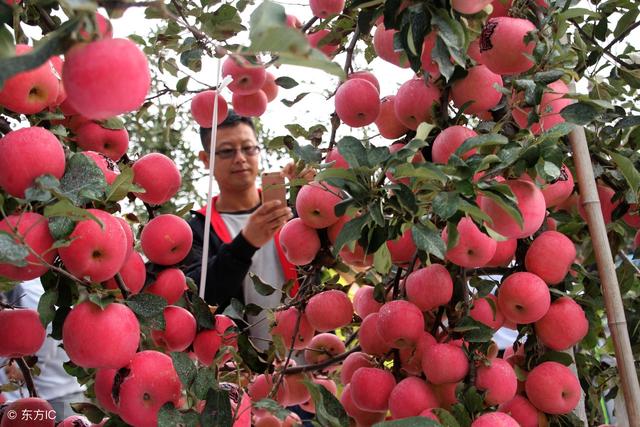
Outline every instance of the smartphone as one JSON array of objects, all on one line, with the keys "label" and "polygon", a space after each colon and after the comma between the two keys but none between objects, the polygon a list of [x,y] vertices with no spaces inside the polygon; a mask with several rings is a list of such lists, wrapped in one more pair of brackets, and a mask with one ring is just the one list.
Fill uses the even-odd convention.
[{"label": "smartphone", "polygon": [[286,206],[286,190],[284,178],[279,172],[266,172],[262,174],[262,204],[272,200],[280,200],[282,206]]}]

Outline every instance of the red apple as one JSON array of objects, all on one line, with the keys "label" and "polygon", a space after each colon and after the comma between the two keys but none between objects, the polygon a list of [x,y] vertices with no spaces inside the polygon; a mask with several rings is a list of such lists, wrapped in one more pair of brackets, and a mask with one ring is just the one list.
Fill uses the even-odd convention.
[{"label": "red apple", "polygon": [[396,116],[401,123],[410,129],[415,130],[421,122],[431,122],[432,118],[432,106],[439,103],[440,91],[432,82],[427,83],[421,78],[414,78],[401,85],[397,92],[394,105]]},{"label": "red apple", "polygon": [[389,408],[393,419],[398,419],[419,416],[421,412],[429,408],[440,407],[439,402],[437,397],[431,386],[422,379],[417,377],[407,377],[398,383],[392,391],[389,397]]},{"label": "red apple", "polygon": [[113,386],[117,370],[112,368],[107,368],[105,369],[100,369],[96,370],[94,390],[98,404],[105,410],[117,414],[118,410],[117,405],[112,394]]},{"label": "red apple", "polygon": [[[145,283],[146,277],[146,270],[144,261],[139,253],[134,251],[128,256],[119,272],[127,289],[133,294],[139,293],[142,289]],[[104,286],[109,289],[119,289],[115,277],[105,281]]]},{"label": "red apple", "polygon": [[485,65],[477,65],[468,69],[468,74],[463,78],[454,82],[451,88],[451,97],[454,104],[457,108],[461,108],[465,103],[472,102],[463,110],[467,114],[476,114],[490,110],[498,105],[502,97],[501,92],[494,86],[503,87],[503,82],[502,77],[488,69]]},{"label": "red apple", "polygon": [[351,395],[351,385],[347,384],[343,390],[340,398],[340,402],[344,408],[346,413],[356,421],[357,425],[370,426],[382,421],[385,419],[385,412],[375,412],[365,411],[356,406]]},{"label": "red apple", "polygon": [[356,292],[353,298],[353,304],[354,310],[357,315],[363,319],[367,317],[369,314],[378,312],[383,303],[376,301],[374,297],[374,286],[363,285]]},{"label": "red apple", "polygon": [[352,377],[354,372],[358,369],[362,367],[375,367],[375,364],[371,357],[365,353],[361,352],[355,352],[348,355],[342,363],[342,366],[340,372],[340,380],[341,384],[346,385],[350,383]]},{"label": "red apple", "polygon": [[569,297],[561,297],[552,303],[547,313],[539,320],[535,324],[535,328],[536,334],[543,344],[553,350],[559,351],[568,349],[580,342],[588,333],[589,323],[581,306]]},{"label": "red apple", "polygon": [[387,139],[394,139],[402,137],[409,129],[403,124],[400,121],[397,117],[395,111],[395,95],[391,95],[385,97],[380,100],[380,111],[378,116],[375,121],[375,124],[379,131],[381,136]]},{"label": "red apple", "polygon": [[411,302],[402,300],[396,300],[385,303],[379,310],[378,315],[377,328],[381,338],[392,347],[399,348],[409,346],[416,343],[424,330],[424,317],[420,308]]},{"label": "red apple", "polygon": [[320,29],[320,30],[310,33],[306,36],[311,46],[318,49],[322,52],[327,56],[331,56],[337,52],[340,46],[332,43],[332,37],[330,36],[331,32],[327,29]]},{"label": "red apple", "polygon": [[266,77],[265,82],[261,88],[261,91],[264,92],[267,97],[268,102],[275,100],[278,94],[279,89],[276,83],[276,78],[271,72],[266,72]]},{"label": "red apple", "polygon": [[409,68],[409,63],[403,51],[396,51],[394,47],[394,35],[397,31],[393,29],[386,29],[383,23],[379,23],[376,27],[374,34],[373,41],[374,50],[379,58],[391,63],[402,68]]},{"label": "red apple", "polygon": [[389,397],[396,385],[396,381],[390,372],[382,369],[362,367],[357,370],[353,375],[350,384],[353,403],[360,409],[364,411],[375,412],[386,412],[389,405]]},{"label": "red apple", "polygon": [[523,219],[523,224],[521,227],[518,223],[512,216],[493,200],[485,196],[479,196],[479,205],[482,211],[491,217],[492,221],[489,226],[498,233],[508,238],[520,238],[529,237],[538,230],[544,221],[546,214],[546,206],[543,194],[537,186],[529,181],[520,179],[516,180],[507,180],[504,182],[515,196],[517,207],[520,212]]},{"label": "red apple", "polygon": [[130,371],[121,384],[118,405],[120,417],[129,424],[136,427],[153,427],[158,425],[158,413],[163,404],[170,402],[177,407],[181,396],[181,382],[169,356],[160,352],[147,350],[137,353],[127,367]]},{"label": "red apple", "polygon": [[178,263],[184,259],[191,249],[193,237],[191,228],[185,220],[175,215],[169,214],[164,214],[154,218],[146,225],[141,234],[140,239],[141,246],[144,253],[150,261],[162,265],[173,265]]},{"label": "red apple", "polygon": [[[548,85],[548,91],[543,94],[539,107],[539,114],[540,118],[538,122],[534,122],[529,128],[535,135],[552,128],[556,125],[564,122],[564,118],[559,114],[563,109],[574,101],[568,98],[562,98],[570,90],[565,83],[559,80]],[[517,106],[523,98],[523,94],[517,94],[512,101],[517,105],[512,108],[512,114],[513,118],[521,129],[527,128],[528,120],[528,115],[531,110],[531,107],[522,108]]]},{"label": "red apple", "polygon": [[[52,71],[52,65],[49,61],[45,61],[44,63],[36,68],[16,74],[6,80],[0,89],[0,106],[17,113],[24,114],[34,114],[39,112],[49,106],[54,105],[58,96],[59,86],[59,82],[56,76]],[[15,48],[15,53],[17,57],[31,51],[32,47],[22,44],[17,44]]]},{"label": "red apple", "polygon": [[9,279],[17,281],[22,281],[34,279],[41,276],[47,272],[49,268],[47,265],[43,264],[42,260],[49,264],[53,262],[57,253],[57,249],[51,249],[54,243],[54,240],[49,231],[47,219],[39,214],[31,212],[24,212],[19,214],[14,214],[7,217],[0,221],[0,231],[8,234],[14,241],[22,246],[26,245],[31,253],[26,256],[24,266],[19,266],[7,263],[0,263],[0,275]]},{"label": "red apple", "polygon": [[376,120],[380,111],[380,104],[378,91],[374,85],[368,81],[363,79],[350,79],[340,85],[335,94],[335,106],[338,117],[347,125],[353,127],[362,127],[371,124]]},{"label": "red apple", "polygon": [[378,323],[379,313],[371,313],[362,322],[359,331],[359,338],[362,351],[373,356],[383,356],[391,350],[391,346],[382,338],[378,331]]},{"label": "red apple", "polygon": [[489,412],[491,413],[486,413],[477,418],[471,425],[471,427],[520,427],[519,423],[507,414],[500,412]]},{"label": "red apple", "polygon": [[87,278],[92,282],[101,282],[111,278],[123,267],[127,253],[127,244],[125,232],[117,219],[107,212],[96,209],[87,209],[91,214],[99,220],[102,224],[92,219],[88,219],[77,222],[75,228],[69,237],[71,242],[68,246],[59,248],[58,252],[66,268],[70,273],[79,278]]},{"label": "red apple", "polygon": [[[208,90],[199,93],[191,100],[191,114],[198,125],[204,128],[212,128],[214,105],[216,94],[216,90]],[[226,118],[228,114],[228,106],[226,101],[222,96],[218,96],[218,115],[217,122],[219,126]]]},{"label": "red apple", "polygon": [[83,151],[82,154],[89,158],[93,160],[98,167],[103,173],[105,177],[105,180],[108,185],[112,185],[120,173],[120,171],[117,165],[113,160],[101,153],[93,151]]},{"label": "red apple", "polygon": [[339,290],[328,290],[317,294],[310,298],[306,307],[305,313],[310,324],[315,330],[322,332],[332,331],[345,326],[351,323],[354,311],[353,305],[347,294]]},{"label": "red apple", "polygon": [[280,231],[280,244],[288,260],[293,264],[299,266],[309,264],[315,259],[316,255],[320,249],[321,243],[316,229],[307,226],[301,218],[294,218],[285,224]]},{"label": "red apple", "polygon": [[347,80],[358,79],[363,79],[371,83],[377,90],[379,94],[380,88],[379,82],[375,75],[371,72],[364,70],[353,72],[347,76]]},{"label": "red apple", "polygon": [[488,20],[483,29],[480,41],[480,49],[483,63],[493,72],[497,74],[508,75],[523,73],[534,66],[534,62],[525,55],[532,56],[535,45],[533,41],[525,43],[524,38],[530,32],[536,31],[536,27],[532,22],[525,19],[506,17],[496,17]]},{"label": "red apple", "polygon": [[[459,236],[457,244],[446,252],[446,258],[453,263],[462,267],[469,268],[475,268],[484,266],[493,258],[497,246],[497,242],[487,235],[480,231],[471,218],[464,217],[458,223],[457,228]],[[448,236],[447,227],[442,232],[442,238],[446,243],[448,240]]]},{"label": "red apple", "polygon": [[490,361],[490,366],[480,365],[476,372],[476,387],[481,391],[485,391],[485,403],[490,406],[506,403],[515,396],[518,384],[516,373],[510,364],[504,360],[499,358],[495,358]]},{"label": "red apple", "polygon": [[514,258],[517,247],[517,239],[510,239],[502,241],[497,241],[496,250],[493,257],[485,266],[492,267],[505,267],[509,265]]},{"label": "red apple", "polygon": [[[304,353],[305,361],[309,364],[315,364],[320,363],[345,352],[345,343],[337,336],[330,333],[322,333],[314,336],[306,348]],[[334,365],[323,369],[327,372],[332,372],[338,367]]]},{"label": "red apple", "polygon": [[580,400],[581,392],[581,387],[577,377],[568,367],[556,362],[548,361],[550,362],[544,362],[533,369],[528,374],[525,386],[527,396],[532,404],[541,411],[550,414],[566,414],[574,410]]},{"label": "red apple", "polygon": [[539,412],[529,401],[527,398],[517,394],[513,399],[499,406],[499,411],[506,413],[519,423],[521,427],[539,427],[539,425],[547,425],[546,418],[543,413]]},{"label": "red apple", "polygon": [[268,102],[267,95],[261,90],[253,93],[244,95],[237,92],[233,93],[232,100],[233,107],[237,114],[247,117],[259,117],[266,111]]},{"label": "red apple", "polygon": [[170,305],[164,308],[163,314],[165,321],[165,330],[152,330],[152,338],[155,344],[169,352],[178,352],[186,350],[191,344],[195,338],[196,334],[196,318],[188,311],[181,307]]},{"label": "red apple", "polygon": [[0,329],[0,357],[7,358],[18,358],[35,354],[42,346],[44,342],[46,333],[37,311],[32,309],[4,309],[0,311],[0,324],[3,326]]},{"label": "red apple", "polygon": [[449,343],[441,343],[428,346],[423,352],[422,361],[422,368],[429,382],[434,384],[455,383],[462,380],[467,374],[469,369],[469,361],[463,349],[459,346]]},{"label": "red apple", "polygon": [[42,175],[49,174],[58,179],[62,178],[65,170],[65,154],[62,146],[54,134],[42,127],[28,127],[7,133],[0,141],[0,182],[0,187],[12,196],[20,198],[25,198],[25,190],[33,185],[35,179]]},{"label": "red apple", "polygon": [[309,5],[314,16],[322,19],[326,19],[333,16],[341,13],[343,9],[345,4],[345,0],[310,0]]},{"label": "red apple", "polygon": [[247,95],[258,92],[263,85],[266,79],[266,72],[264,66],[250,63],[248,60],[240,56],[229,56],[224,62],[222,66],[222,77],[231,76],[232,80],[228,87],[234,94]]},{"label": "red apple", "polygon": [[[123,304],[111,303],[104,309],[89,301],[85,301],[75,306],[65,319],[62,332],[64,349],[73,363],[84,368],[113,368],[118,369],[127,365],[137,351],[140,339],[140,325],[133,311]],[[96,330],[104,331],[98,341],[95,336]]]},{"label": "red apple", "polygon": [[498,295],[498,306],[506,319],[518,324],[526,324],[533,323],[539,320],[546,314],[549,309],[550,303],[550,296],[548,288],[544,281],[539,277],[534,274],[526,272],[516,272],[505,278],[500,287]]},{"label": "red apple", "polygon": [[180,269],[174,268],[170,268],[162,271],[157,275],[156,280],[149,285],[145,290],[146,292],[161,296],[167,300],[167,304],[175,304],[180,298],[188,287],[187,286],[184,273]]},{"label": "red apple", "polygon": [[126,129],[108,129],[95,122],[90,121],[77,128],[75,141],[81,149],[99,152],[105,155],[114,161],[118,161],[127,151],[129,142],[129,136]]},{"label": "red apple", "polygon": [[64,87],[67,94],[67,102],[80,114],[90,119],[99,120],[108,118],[139,109],[143,103],[150,87],[150,73],[146,57],[133,41],[126,39],[111,39],[107,38],[86,44],[79,44],[67,52],[62,75]]},{"label": "red apple", "polygon": [[0,427],[55,427],[56,413],[50,403],[43,399],[32,397],[24,398],[18,399],[8,405],[4,410],[4,414],[0,421]]},{"label": "red apple", "polygon": [[181,175],[175,163],[165,155],[158,153],[151,153],[142,157],[135,162],[132,167],[134,174],[133,183],[145,189],[145,193],[133,193],[144,202],[154,205],[160,205],[171,199],[181,187]]},{"label": "red apple", "polygon": [[556,231],[545,231],[534,239],[525,256],[525,264],[527,271],[537,275],[550,285],[555,285],[561,283],[569,271],[576,258],[576,248],[572,241],[565,235]]},{"label": "red apple", "polygon": [[[498,306],[497,298],[493,295],[487,295],[486,297],[474,299],[472,307],[469,314],[473,319],[486,325],[495,330],[499,329],[503,325],[505,320],[503,315]],[[492,301],[492,304],[488,301]]]},{"label": "red apple", "polygon": [[326,228],[337,222],[338,218],[335,214],[335,206],[342,201],[337,189],[328,185],[312,182],[312,183],[302,186],[296,198],[296,210],[299,216],[305,224],[313,228]]},{"label": "red apple", "polygon": [[[451,126],[443,130],[435,139],[432,146],[432,159],[434,163],[447,164],[450,157],[467,139],[475,137],[478,135],[475,131],[464,126],[457,126]],[[460,157],[465,160],[476,153],[476,148],[464,152]]]},{"label": "red apple", "polygon": [[[300,313],[294,306],[286,310],[276,312],[275,317],[275,324],[271,332],[273,336],[278,336],[282,338],[286,349],[290,348],[293,341],[293,348],[299,350],[305,348],[314,336],[314,329],[309,323],[304,313]],[[302,316],[300,317],[298,332],[294,340],[294,333],[298,315]]]},{"label": "red apple", "polygon": [[447,269],[442,264],[432,264],[428,266],[414,271],[406,278],[404,283],[407,299],[418,307],[421,311],[428,311],[448,303],[453,295],[453,282]]}]

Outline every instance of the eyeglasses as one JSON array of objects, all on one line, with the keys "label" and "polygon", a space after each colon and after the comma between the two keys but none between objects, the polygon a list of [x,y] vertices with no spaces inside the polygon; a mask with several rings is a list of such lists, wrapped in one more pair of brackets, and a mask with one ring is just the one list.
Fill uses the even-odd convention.
[{"label": "eyeglasses", "polygon": [[219,150],[214,153],[222,159],[231,159],[235,157],[236,153],[240,151],[245,156],[253,156],[257,155],[260,151],[260,147],[256,145],[248,146],[235,149],[229,148]]}]

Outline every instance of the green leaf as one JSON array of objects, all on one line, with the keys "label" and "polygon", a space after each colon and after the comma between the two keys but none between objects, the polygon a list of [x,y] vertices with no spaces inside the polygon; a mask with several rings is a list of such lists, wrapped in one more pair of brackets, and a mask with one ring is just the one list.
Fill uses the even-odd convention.
[{"label": "green leaf", "polygon": [[367,160],[367,149],[359,139],[349,136],[348,136],[341,139],[337,144],[338,152],[342,155],[349,165],[354,168],[362,166],[369,166]]},{"label": "green leaf", "polygon": [[363,227],[368,223],[369,217],[366,213],[364,215],[352,219],[346,223],[340,232],[337,238],[333,248],[334,256],[337,256],[338,253],[346,243],[358,240],[361,236]]},{"label": "green leaf", "polygon": [[308,92],[304,92],[297,95],[294,99],[295,100],[290,100],[282,99],[281,102],[288,107],[290,107],[297,103],[301,100],[307,95],[309,94]]},{"label": "green leaf", "polygon": [[81,402],[79,403],[71,403],[70,405],[73,410],[77,413],[84,415],[90,422],[95,423],[100,423],[106,415],[99,407],[91,403],[85,402]]},{"label": "green leaf", "polygon": [[461,333],[466,342],[488,342],[492,340],[494,332],[490,327],[468,316],[463,318],[452,330]]},{"label": "green leaf", "polygon": [[560,113],[563,118],[568,122],[583,126],[588,124],[594,120],[600,113],[594,106],[583,102],[571,104],[564,108]]},{"label": "green leaf", "polygon": [[316,411],[316,419],[318,423],[324,427],[348,427],[350,424],[349,417],[341,404],[336,397],[323,386],[305,378],[303,382],[309,391],[315,405]]},{"label": "green leaf", "polygon": [[205,367],[198,370],[193,383],[192,389],[196,397],[197,398],[203,400],[205,399],[210,389],[219,387],[216,378],[216,373],[213,368]]},{"label": "green leaf", "polygon": [[49,33],[41,39],[39,44],[32,51],[18,56],[14,56],[7,58],[0,58],[0,88],[7,79],[19,73],[36,68],[48,61],[51,57],[63,54],[73,43],[70,38],[71,33],[77,29],[80,21],[78,17],[74,17],[67,21],[54,31]]},{"label": "green leaf", "polygon": [[225,309],[222,314],[226,316],[230,317],[234,319],[241,320],[243,319],[244,308],[244,304],[237,299],[232,298],[229,305]]},{"label": "green leaf", "polygon": [[[516,222],[521,229],[523,226],[523,218],[521,213],[518,209],[515,199],[508,186],[502,184],[491,186],[491,189],[482,190],[482,195],[492,200],[500,207],[508,213]],[[493,225],[491,221],[489,225]]]},{"label": "green leaf", "polygon": [[425,417],[411,417],[398,420],[390,421],[385,421],[374,424],[373,427],[440,427],[441,424],[433,420],[429,419]]},{"label": "green leaf", "polygon": [[262,281],[260,277],[255,274],[250,272],[249,275],[253,283],[255,289],[257,293],[263,296],[267,296],[272,294],[277,291],[277,289],[266,283]]},{"label": "green leaf", "polygon": [[610,154],[615,163],[629,185],[634,195],[637,194],[640,188],[640,174],[635,167],[633,162],[629,158],[622,155],[618,153],[612,152]]},{"label": "green leaf", "polygon": [[193,361],[186,353],[182,352],[171,352],[170,355],[175,369],[184,387],[187,389],[190,387],[197,373],[196,367]]},{"label": "green leaf", "polygon": [[118,117],[112,117],[105,120],[99,121],[98,124],[102,127],[106,129],[113,130],[119,130],[124,129],[125,125],[125,124],[122,118]]},{"label": "green leaf", "polygon": [[133,169],[127,166],[122,166],[120,169],[120,174],[116,178],[112,184],[108,187],[106,201],[118,201],[126,197],[128,192],[132,191],[133,181],[134,176]]},{"label": "green leaf", "polygon": [[412,236],[417,248],[435,256],[441,259],[445,258],[446,247],[438,231],[427,227],[422,224],[415,224],[412,228]]},{"label": "green leaf", "polygon": [[322,155],[321,151],[314,146],[310,144],[300,146],[294,139],[293,155],[307,163],[319,163],[322,159]]},{"label": "green leaf", "polygon": [[285,52],[279,52],[276,64],[284,64],[319,69],[337,77],[344,81],[345,76],[344,71],[340,65],[329,60],[322,52],[317,49],[311,49],[308,53],[302,55]]},{"label": "green leaf", "polygon": [[57,195],[61,192],[59,180],[51,175],[43,175],[36,178],[33,185],[25,190],[25,199],[30,202],[47,202],[53,197],[52,193]]},{"label": "green leaf", "polygon": [[[254,53],[265,52],[270,52],[278,55],[279,60],[304,62],[311,57],[313,51],[307,39],[301,32],[296,29],[286,26],[286,14],[283,6],[268,0],[263,2],[255,9],[250,18],[250,29],[249,36],[251,43],[249,50]],[[318,60],[330,63],[322,53]],[[281,62],[296,65],[303,65],[290,62]]]},{"label": "green leaf", "polygon": [[45,290],[44,294],[40,298],[37,310],[39,314],[43,327],[45,327],[54,320],[56,311],[55,306],[57,302],[58,298],[58,291],[56,287],[54,287]]},{"label": "green leaf", "polygon": [[193,410],[187,412],[183,412],[174,407],[171,402],[166,402],[160,409],[158,413],[158,427],[194,426],[199,424],[200,413],[199,414]]},{"label": "green leaf", "polygon": [[186,92],[190,78],[190,76],[188,76],[181,78],[176,84],[176,91],[182,94]]},{"label": "green leaf", "polygon": [[434,47],[432,51],[432,58],[436,63],[441,73],[445,78],[446,81],[449,81],[454,71],[454,67],[450,60],[451,56],[449,50],[443,41],[440,36],[438,36]]},{"label": "green leaf", "polygon": [[27,247],[15,241],[13,236],[4,231],[0,231],[0,263],[4,264],[8,264],[19,267],[24,267],[28,265],[26,259],[29,255],[29,251]]},{"label": "green leaf", "polygon": [[197,295],[193,295],[192,300],[192,305],[193,313],[199,327],[206,329],[214,329],[214,316],[211,311],[208,304],[201,298]]},{"label": "green leaf", "polygon": [[392,264],[391,255],[388,248],[386,244],[382,244],[374,254],[374,267],[377,272],[381,274],[387,274],[391,270]]},{"label": "green leaf", "polygon": [[98,200],[103,197],[107,184],[103,173],[93,160],[82,154],[76,152],[67,162],[66,171],[60,181],[60,190],[62,195],[68,198],[75,206],[81,206],[93,200]]},{"label": "green leaf", "polygon": [[238,353],[249,369],[255,373],[261,373],[266,371],[271,366],[264,354],[260,353],[251,342],[246,334],[238,334]]},{"label": "green leaf", "polygon": [[163,315],[164,308],[167,306],[167,301],[162,297],[154,294],[146,293],[141,293],[130,296],[127,300],[123,301],[136,315],[144,319],[148,319]]},{"label": "green leaf", "polygon": [[290,89],[296,86],[298,86],[298,82],[292,78],[291,78],[287,76],[282,76],[275,79],[275,83],[279,86],[285,89]]},{"label": "green leaf", "polygon": [[458,147],[454,153],[458,156],[461,157],[470,150],[477,147],[486,147],[506,145],[509,141],[508,138],[503,135],[497,134],[483,134],[478,136],[466,139],[464,143],[459,147]]},{"label": "green leaf", "polygon": [[435,214],[439,216],[441,219],[446,220],[453,216],[458,210],[461,200],[459,194],[455,192],[439,192],[434,198],[432,203],[432,207]]},{"label": "green leaf", "polygon": [[252,407],[258,409],[262,409],[267,411],[276,416],[280,420],[284,421],[291,412],[287,409],[286,409],[281,406],[275,401],[271,399],[266,398],[252,404]]},{"label": "green leaf", "polygon": [[446,410],[441,408],[433,408],[432,410],[438,418],[443,426],[448,427],[461,427],[460,424],[452,414]]},{"label": "green leaf", "polygon": [[210,389],[207,394],[205,407],[200,417],[200,424],[204,426],[231,426],[233,423],[233,418],[231,406],[229,398],[229,392],[221,389]]},{"label": "green leaf", "polygon": [[547,85],[556,81],[563,77],[566,71],[557,69],[555,70],[551,70],[535,73],[533,77],[534,82],[545,85]]}]

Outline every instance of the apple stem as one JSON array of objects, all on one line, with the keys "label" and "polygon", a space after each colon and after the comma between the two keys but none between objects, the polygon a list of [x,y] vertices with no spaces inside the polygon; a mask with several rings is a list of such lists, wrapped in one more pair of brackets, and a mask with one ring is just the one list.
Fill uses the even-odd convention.
[{"label": "apple stem", "polygon": [[398,299],[400,292],[400,288],[399,284],[402,277],[403,269],[402,267],[398,267],[394,278],[393,285],[393,298],[394,300]]},{"label": "apple stem", "polygon": [[120,273],[116,273],[115,277],[114,275],[115,281],[116,283],[121,292],[124,299],[128,299],[130,295],[130,292],[126,286],[122,277]]},{"label": "apple stem", "polygon": [[39,397],[33,380],[29,366],[26,363],[23,357],[13,359],[17,364],[22,374],[30,396],[35,398]]}]

